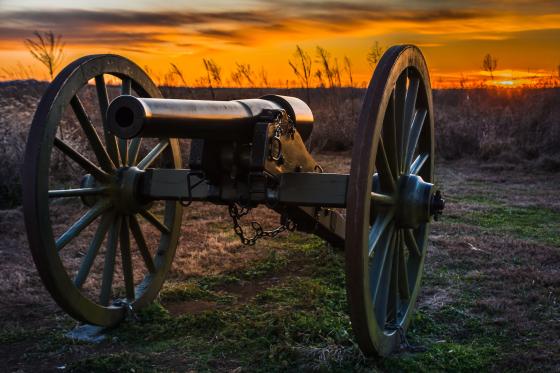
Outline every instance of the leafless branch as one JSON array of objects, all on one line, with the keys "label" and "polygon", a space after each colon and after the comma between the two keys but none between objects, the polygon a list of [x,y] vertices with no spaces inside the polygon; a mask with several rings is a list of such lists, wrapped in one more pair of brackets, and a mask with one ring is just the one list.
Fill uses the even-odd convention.
[{"label": "leafless branch", "polygon": [[65,45],[62,41],[62,35],[56,35],[51,31],[42,32],[34,31],[34,39],[31,38],[25,39],[24,43],[33,57],[46,67],[48,71],[51,81],[54,77],[54,74],[62,62],[64,55],[63,50]]}]

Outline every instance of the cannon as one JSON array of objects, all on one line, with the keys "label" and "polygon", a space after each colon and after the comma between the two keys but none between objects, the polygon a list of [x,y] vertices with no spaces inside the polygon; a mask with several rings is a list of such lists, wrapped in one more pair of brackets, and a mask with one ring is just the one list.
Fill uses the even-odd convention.
[{"label": "cannon", "polygon": [[[330,173],[317,163],[305,146],[314,126],[313,114],[307,104],[298,98],[275,95],[246,100],[216,101],[164,99],[153,81],[135,63],[116,55],[86,55],[67,66],[48,87],[37,108],[29,134],[25,155],[23,182],[24,213],[30,248],[42,281],[60,307],[77,320],[94,325],[115,326],[132,310],[138,310],[155,299],[170,268],[179,238],[184,208],[194,208],[193,201],[227,206],[235,231],[243,244],[252,245],[261,237],[271,237],[289,229],[310,233],[345,251],[346,283],[351,323],[359,346],[366,355],[386,355],[395,349],[409,324],[420,287],[430,224],[443,211],[444,201],[434,187],[434,124],[431,89],[426,63],[419,49],[409,45],[391,47],[379,61],[365,95],[356,131],[349,174]],[[257,221],[244,228],[239,220],[251,209],[262,204],[279,213],[279,227],[266,231]],[[179,144],[181,137],[191,139],[188,167],[183,168]]]}]

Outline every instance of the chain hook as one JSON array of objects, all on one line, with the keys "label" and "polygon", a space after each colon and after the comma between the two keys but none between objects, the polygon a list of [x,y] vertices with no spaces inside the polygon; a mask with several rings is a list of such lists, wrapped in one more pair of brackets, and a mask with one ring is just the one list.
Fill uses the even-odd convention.
[{"label": "chain hook", "polygon": [[241,212],[236,203],[231,203],[228,208],[229,214],[233,221],[234,231],[239,238],[243,245],[253,246],[257,241],[257,240],[263,237],[274,237],[287,230],[293,232],[296,228],[296,224],[290,219],[286,217],[281,217],[282,224],[276,228],[271,230],[264,230],[259,222],[255,221],[251,221],[250,224],[254,232],[252,237],[247,237],[240,223],[240,218],[250,212],[251,208],[241,208]]}]

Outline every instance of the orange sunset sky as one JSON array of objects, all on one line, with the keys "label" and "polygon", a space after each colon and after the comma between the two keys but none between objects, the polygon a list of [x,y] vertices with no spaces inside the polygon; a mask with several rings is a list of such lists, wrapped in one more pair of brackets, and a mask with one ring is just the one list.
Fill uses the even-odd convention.
[{"label": "orange sunset sky", "polygon": [[50,30],[62,35],[66,43],[64,64],[82,55],[96,53],[114,53],[123,55],[143,66],[149,66],[155,76],[164,76],[172,62],[183,71],[188,84],[193,84],[204,74],[202,58],[211,58],[222,67],[225,82],[237,63],[250,63],[255,71],[266,70],[272,86],[298,85],[287,61],[292,58],[296,43],[315,57],[315,46],[322,46],[341,62],[346,55],[352,60],[354,80],[358,86],[365,84],[372,72],[365,57],[375,40],[384,47],[399,43],[412,43],[420,46],[427,58],[434,86],[444,87],[458,84],[461,77],[476,82],[489,81],[481,70],[483,56],[490,52],[499,62],[492,84],[515,85],[542,79],[557,79],[560,72],[560,1],[528,0],[415,1],[391,0],[350,1],[280,0],[253,0],[231,1],[225,0],[157,1],[137,0],[128,2],[111,0],[81,1],[0,0],[0,79],[8,79],[27,74],[40,79],[48,78],[45,70],[32,60],[22,41],[36,30]]}]

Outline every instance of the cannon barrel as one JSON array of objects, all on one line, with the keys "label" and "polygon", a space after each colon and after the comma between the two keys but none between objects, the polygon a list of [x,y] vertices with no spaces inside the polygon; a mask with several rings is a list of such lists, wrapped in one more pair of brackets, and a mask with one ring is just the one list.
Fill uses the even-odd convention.
[{"label": "cannon barrel", "polygon": [[193,138],[220,140],[251,139],[253,133],[254,124],[258,122],[260,117],[264,110],[285,110],[295,124],[298,131],[305,141],[310,135],[313,127],[313,115],[307,104],[298,98],[278,95],[269,95],[256,99],[223,101],[139,98],[127,95],[117,97],[111,104],[107,112],[108,125],[111,132],[120,138],[149,137]]}]

